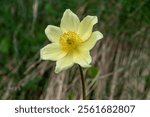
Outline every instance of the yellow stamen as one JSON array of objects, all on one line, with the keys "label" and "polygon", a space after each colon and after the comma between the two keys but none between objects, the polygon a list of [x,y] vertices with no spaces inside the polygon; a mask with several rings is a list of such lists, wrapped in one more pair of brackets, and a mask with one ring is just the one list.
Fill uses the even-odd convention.
[{"label": "yellow stamen", "polygon": [[72,50],[77,48],[77,47],[82,41],[78,34],[74,33],[76,32],[72,32],[68,31],[70,32],[65,33],[62,35],[61,35],[60,39],[60,43],[62,47],[62,49],[67,52],[68,52]]}]

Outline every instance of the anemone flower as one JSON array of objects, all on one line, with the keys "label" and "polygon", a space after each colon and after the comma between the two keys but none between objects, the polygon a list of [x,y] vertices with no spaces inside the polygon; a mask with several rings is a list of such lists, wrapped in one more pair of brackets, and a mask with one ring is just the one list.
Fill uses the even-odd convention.
[{"label": "anemone flower", "polygon": [[102,33],[101,33],[98,31],[96,31],[92,32],[93,28],[94,25],[98,22],[98,18],[95,16],[86,16],[81,22],[79,19],[77,15],[73,13],[70,9],[65,10],[65,11],[61,20],[60,27],[49,25],[46,27],[45,32],[48,38],[51,42],[51,43],[47,45],[40,50],[40,53],[41,59],[46,60],[56,61],[56,63],[55,72],[58,73],[71,67],[76,63],[77,64],[84,68],[86,67],[90,67],[90,62],[91,64],[92,59],[90,55],[90,50],[93,48],[97,41],[103,37]]}]

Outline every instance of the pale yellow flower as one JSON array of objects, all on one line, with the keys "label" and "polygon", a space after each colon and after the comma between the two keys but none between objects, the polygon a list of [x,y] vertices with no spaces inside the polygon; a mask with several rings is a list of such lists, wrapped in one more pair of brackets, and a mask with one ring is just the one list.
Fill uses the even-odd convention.
[{"label": "pale yellow flower", "polygon": [[98,40],[102,38],[104,36],[98,31],[96,31],[92,32],[93,27],[98,21],[97,17],[95,16],[86,16],[80,23],[80,21],[77,15],[73,13],[70,9],[67,9],[64,13],[62,19],[61,18],[60,28],[52,25],[48,25],[46,29],[45,28],[45,32],[48,38],[48,39],[53,43],[49,44],[41,49],[40,52],[41,59],[46,60],[58,61],[56,63],[56,65],[55,72],[58,73],[63,70],[65,70],[71,67],[76,63],[83,67],[90,67],[90,64],[92,60],[89,51],[91,50]]}]

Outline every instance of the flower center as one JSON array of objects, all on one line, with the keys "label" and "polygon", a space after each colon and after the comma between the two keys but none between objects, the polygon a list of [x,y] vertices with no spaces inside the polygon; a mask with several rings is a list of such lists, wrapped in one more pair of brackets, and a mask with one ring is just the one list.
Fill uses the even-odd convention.
[{"label": "flower center", "polygon": [[62,47],[63,50],[67,52],[77,48],[77,47],[82,41],[78,34],[74,33],[76,32],[72,32],[68,31],[70,32],[65,33],[62,35],[61,35],[60,39],[60,43]]}]

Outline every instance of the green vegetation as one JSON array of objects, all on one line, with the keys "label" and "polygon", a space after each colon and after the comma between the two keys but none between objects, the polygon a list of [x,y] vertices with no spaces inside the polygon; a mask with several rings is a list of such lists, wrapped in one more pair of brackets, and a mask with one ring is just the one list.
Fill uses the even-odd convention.
[{"label": "green vegetation", "polygon": [[87,15],[96,15],[99,19],[98,25],[95,26],[95,30],[99,30],[104,34],[104,38],[100,41],[97,44],[91,52],[93,59],[92,63],[93,67],[89,69],[83,69],[86,76],[87,99],[150,99],[150,0],[0,0],[0,67],[0,99],[81,99],[81,93],[80,76],[76,65],[69,70],[68,70],[59,74],[54,73],[55,62],[49,61],[40,61],[39,50],[49,42],[44,31],[48,24],[59,26],[60,21],[63,13],[67,7],[77,14],[81,19]]}]

